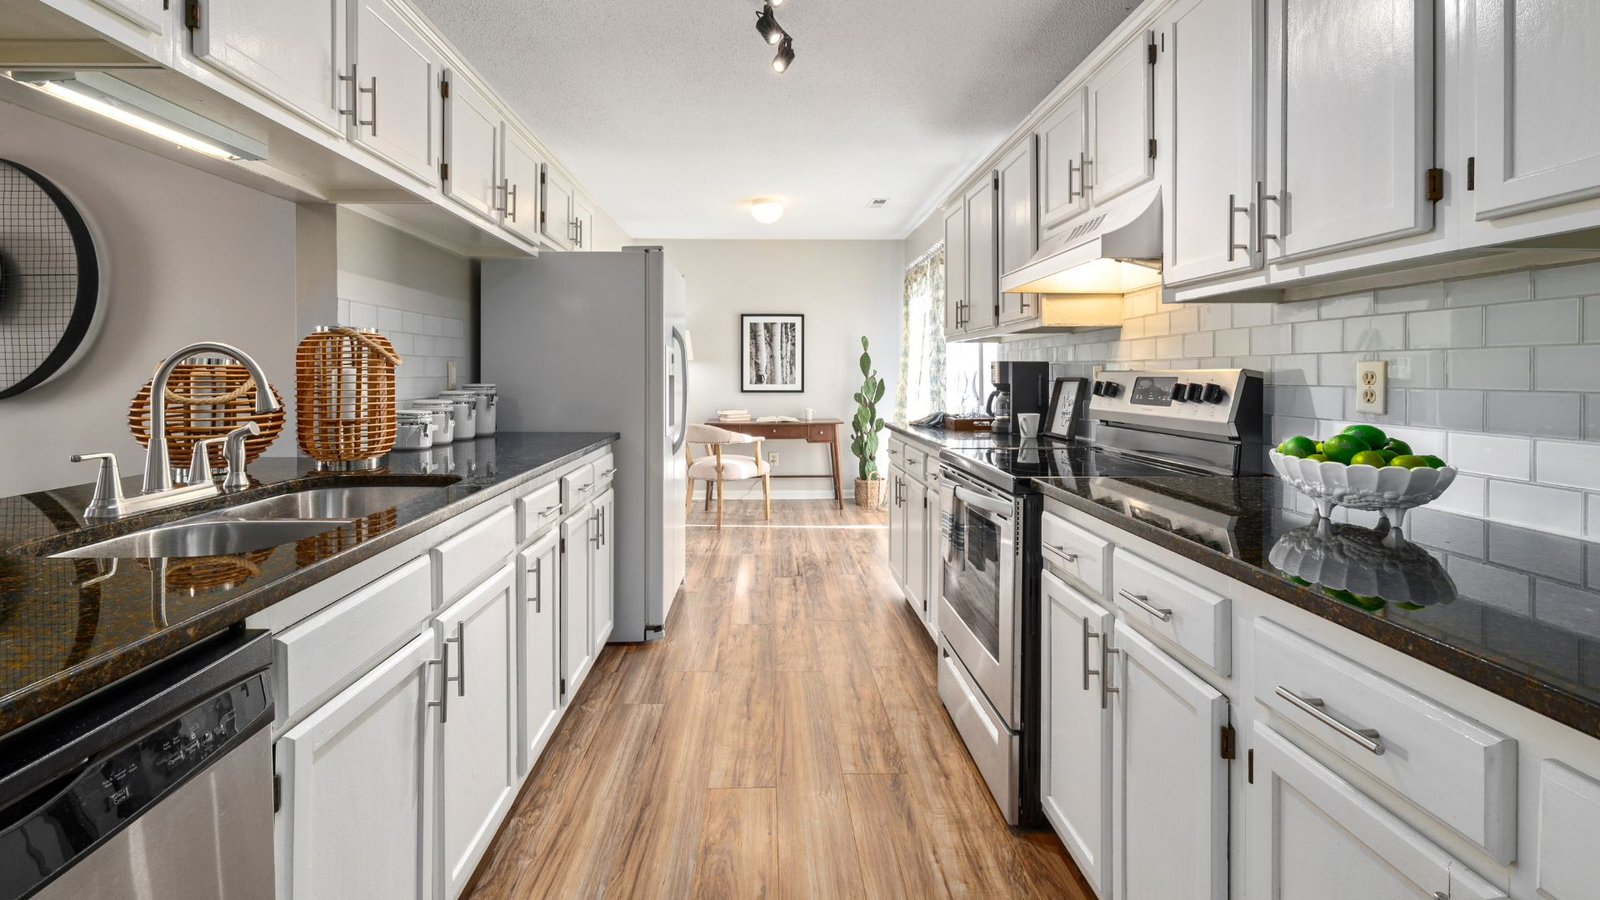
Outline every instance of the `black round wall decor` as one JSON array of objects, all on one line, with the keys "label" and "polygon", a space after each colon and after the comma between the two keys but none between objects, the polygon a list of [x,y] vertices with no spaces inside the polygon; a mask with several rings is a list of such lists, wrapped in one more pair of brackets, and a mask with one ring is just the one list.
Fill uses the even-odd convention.
[{"label": "black round wall decor", "polygon": [[100,283],[98,262],[90,232],[81,214],[60,189],[31,168],[0,158],[0,399],[14,396],[49,381],[71,361],[90,332],[96,313]]}]

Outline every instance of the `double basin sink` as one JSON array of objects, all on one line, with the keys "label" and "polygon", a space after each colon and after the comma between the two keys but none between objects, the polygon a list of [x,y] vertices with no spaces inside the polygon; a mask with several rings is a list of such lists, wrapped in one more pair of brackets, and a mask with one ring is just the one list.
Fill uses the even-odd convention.
[{"label": "double basin sink", "polygon": [[320,487],[274,496],[156,526],[54,554],[58,558],[184,558],[236,554],[266,549],[330,531],[364,517],[446,490],[443,486],[362,485],[341,487]]}]

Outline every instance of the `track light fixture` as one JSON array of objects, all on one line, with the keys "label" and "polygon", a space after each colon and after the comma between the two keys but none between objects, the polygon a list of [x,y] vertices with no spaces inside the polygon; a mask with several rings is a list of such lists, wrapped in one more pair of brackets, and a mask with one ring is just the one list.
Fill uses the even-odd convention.
[{"label": "track light fixture", "polygon": [[772,61],[772,67],[774,71],[781,74],[786,71],[795,58],[792,39],[786,34],[782,40],[777,54]]},{"label": "track light fixture", "polygon": [[772,4],[768,2],[763,4],[763,9],[758,13],[756,26],[763,39],[769,44],[776,45],[788,37],[775,18]]}]

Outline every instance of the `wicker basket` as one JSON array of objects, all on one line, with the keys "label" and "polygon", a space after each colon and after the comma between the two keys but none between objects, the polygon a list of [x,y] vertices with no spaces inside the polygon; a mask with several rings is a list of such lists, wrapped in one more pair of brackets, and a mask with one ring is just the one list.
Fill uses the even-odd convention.
[{"label": "wicker basket", "polygon": [[396,368],[402,361],[387,338],[374,330],[337,326],[320,326],[300,343],[296,355],[296,398],[298,443],[301,450],[326,468],[367,468],[394,446],[397,433],[396,400]]},{"label": "wicker basket", "polygon": [[872,479],[859,479],[855,479],[855,499],[858,507],[875,510],[881,508],[883,501],[883,490],[885,482],[882,478]]},{"label": "wicker basket", "polygon": [[[281,393],[267,385],[280,408],[272,413],[256,414],[257,387],[245,366],[226,362],[189,362],[175,366],[167,386],[166,436],[170,464],[175,471],[186,472],[192,459],[193,447],[199,440],[223,436],[246,422],[256,421],[261,433],[246,440],[246,463],[254,462],[281,435],[285,422]],[[148,446],[150,439],[151,383],[147,381],[130,404],[128,424],[140,446]],[[213,445],[208,452],[213,470],[219,471],[225,466],[221,446]]]}]

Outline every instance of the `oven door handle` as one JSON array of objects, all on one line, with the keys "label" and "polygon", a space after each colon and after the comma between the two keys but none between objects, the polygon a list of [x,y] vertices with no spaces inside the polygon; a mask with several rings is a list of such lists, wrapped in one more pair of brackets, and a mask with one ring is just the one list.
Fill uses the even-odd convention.
[{"label": "oven door handle", "polygon": [[954,492],[956,498],[977,509],[1007,518],[1013,513],[1013,505],[989,496],[956,485]]}]

